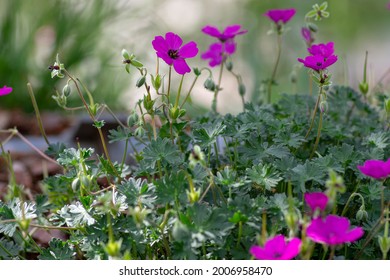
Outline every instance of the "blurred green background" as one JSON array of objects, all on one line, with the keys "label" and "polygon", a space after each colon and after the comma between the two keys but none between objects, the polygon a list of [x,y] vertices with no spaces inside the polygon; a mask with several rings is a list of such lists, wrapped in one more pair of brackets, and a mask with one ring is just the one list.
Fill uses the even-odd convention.
[{"label": "blurred green background", "polygon": [[[185,42],[192,40],[197,42],[201,54],[215,40],[199,32],[204,25],[214,25],[222,29],[229,24],[240,24],[250,32],[237,38],[238,49],[233,58],[234,70],[242,75],[247,88],[247,100],[257,100],[261,91],[261,81],[270,77],[276,56],[275,35],[266,35],[272,23],[263,15],[268,9],[281,8],[295,8],[298,12],[288,25],[290,29],[283,39],[283,48],[280,66],[277,75],[278,85],[273,89],[275,101],[279,93],[308,93],[307,71],[301,67],[298,72],[298,82],[296,86],[292,85],[290,77],[298,58],[306,56],[306,48],[299,31],[304,25],[304,16],[316,2],[320,5],[324,1],[304,0],[131,0],[124,1],[88,0],[0,0],[0,86],[6,85],[14,88],[14,92],[0,99],[0,108],[21,108],[26,111],[31,111],[32,107],[28,97],[26,83],[31,81],[40,108],[50,110],[58,107],[51,97],[56,89],[60,91],[66,81],[50,77],[48,66],[53,64],[57,53],[67,68],[84,82],[94,94],[96,102],[105,103],[117,110],[131,108],[144,92],[134,86],[139,74],[134,71],[130,76],[124,70],[120,53],[123,47],[135,53],[152,74],[155,68],[155,54],[150,43],[156,35],[163,35],[169,31],[179,34]],[[330,17],[317,23],[319,30],[315,43],[334,41],[339,60],[331,69],[334,83],[350,85],[356,88],[362,77],[365,50],[369,51],[369,82],[373,87],[390,66],[390,11],[386,8],[388,0],[328,0]],[[235,80],[227,72],[222,81],[223,90],[219,97],[220,112],[239,112],[241,108]],[[209,107],[213,95],[202,88],[203,78],[193,93],[193,101],[199,105]],[[208,64],[199,57],[188,61],[191,67],[203,67]],[[188,87],[192,79],[186,77],[184,86]],[[386,90],[389,79],[382,80]],[[219,69],[212,69],[216,76]],[[80,104],[76,98],[73,104]],[[167,70],[162,64],[161,71]]]}]

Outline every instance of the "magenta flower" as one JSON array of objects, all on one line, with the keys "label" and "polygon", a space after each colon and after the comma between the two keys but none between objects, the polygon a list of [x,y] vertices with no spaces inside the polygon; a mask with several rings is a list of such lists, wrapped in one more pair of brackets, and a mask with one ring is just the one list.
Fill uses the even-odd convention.
[{"label": "magenta flower", "polygon": [[390,158],[389,160],[385,162],[380,160],[366,160],[363,166],[357,166],[358,169],[365,175],[379,180],[387,178],[390,174]]},{"label": "magenta flower", "polygon": [[307,46],[311,46],[314,41],[314,38],[312,37],[312,33],[310,29],[306,27],[303,27],[301,30],[301,34],[307,45]]},{"label": "magenta flower", "polygon": [[304,198],[306,202],[309,206],[313,212],[318,208],[322,211],[324,211],[328,202],[329,199],[328,198],[324,193],[320,192],[314,192],[312,193],[306,193],[304,194]]},{"label": "magenta flower", "polygon": [[287,242],[286,241],[284,235],[276,235],[275,237],[270,239],[265,243],[264,247],[254,245],[250,248],[250,252],[256,259],[263,260],[289,260],[297,256],[300,252],[301,240],[298,238],[294,238]]},{"label": "magenta flower", "polygon": [[335,245],[342,244],[348,242],[353,242],[357,240],[363,236],[364,232],[361,227],[357,227],[353,229],[350,229],[350,222],[347,218],[334,215],[328,215],[324,221],[321,217],[312,220],[310,224],[307,228],[306,233],[309,238],[315,242],[330,245]]},{"label": "magenta flower", "polygon": [[264,15],[268,17],[278,25],[280,22],[284,22],[282,23],[285,24],[295,15],[296,11],[295,9],[283,9],[285,10],[279,9],[273,9],[275,10],[270,10],[266,13]]},{"label": "magenta flower", "polygon": [[314,56],[316,55],[320,55],[324,57],[324,58],[328,58],[334,55],[334,42],[329,42],[326,44],[322,44],[312,45],[308,50],[309,53]]},{"label": "magenta flower", "polygon": [[236,46],[233,40],[229,40],[224,43],[215,43],[211,44],[208,50],[201,55],[202,59],[206,60],[210,59],[209,64],[212,67],[219,65],[223,62],[227,55],[231,55],[235,52]]},{"label": "magenta flower", "polygon": [[304,59],[298,58],[298,61],[304,64],[305,67],[310,68],[316,71],[324,70],[336,62],[338,58],[336,57],[338,56],[333,55],[328,58],[326,58],[320,55],[317,55],[313,56],[308,56]]},{"label": "magenta flower", "polygon": [[338,58],[334,53],[334,42],[330,42],[326,44],[322,44],[312,45],[309,49],[308,47],[308,51],[311,55],[306,57],[305,59],[298,58],[298,61],[304,64],[304,66],[312,69],[316,71],[324,70],[333,64],[338,60]]},{"label": "magenta flower", "polygon": [[13,89],[10,87],[5,86],[2,88],[0,88],[0,96],[7,95],[12,92]]},{"label": "magenta flower", "polygon": [[191,70],[184,59],[195,57],[198,52],[197,44],[192,41],[182,46],[183,41],[179,36],[171,32],[167,32],[165,36],[165,40],[162,36],[156,36],[152,43],[153,47],[156,51],[157,56],[161,58],[169,65],[173,65],[174,69],[178,74],[183,75],[190,72]]},{"label": "magenta flower", "polygon": [[226,27],[223,32],[220,32],[216,27],[207,25],[202,30],[202,32],[213,37],[218,38],[221,42],[225,42],[231,39],[234,39],[235,36],[247,33],[247,30],[239,30],[241,29],[241,25],[231,25]]}]

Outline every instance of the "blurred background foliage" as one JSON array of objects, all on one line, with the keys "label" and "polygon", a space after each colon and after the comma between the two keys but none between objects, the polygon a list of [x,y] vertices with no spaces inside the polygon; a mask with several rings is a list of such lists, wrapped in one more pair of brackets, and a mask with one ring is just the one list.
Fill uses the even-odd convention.
[{"label": "blurred background foliage", "polygon": [[[290,29],[283,39],[283,51],[277,77],[278,85],[273,89],[275,101],[279,93],[308,93],[307,71],[298,65],[297,58],[307,56],[306,48],[299,31],[304,25],[304,16],[316,2],[320,5],[324,1],[308,0],[121,0],[116,1],[100,0],[49,0],[0,0],[0,84],[14,87],[14,93],[1,99],[0,107],[18,107],[31,111],[25,84],[31,82],[41,109],[56,109],[56,104],[51,98],[55,88],[60,91],[65,81],[51,78],[47,67],[53,63],[57,52],[70,71],[82,80],[96,96],[96,102],[106,103],[115,109],[131,108],[143,93],[143,89],[136,89],[134,84],[139,75],[135,72],[130,76],[122,69],[120,52],[123,47],[135,53],[152,74],[155,68],[155,54],[151,46],[154,36],[170,31],[177,33],[187,42],[193,40],[197,42],[201,54],[213,40],[200,32],[201,28],[208,24],[222,28],[231,24],[240,24],[250,32],[237,38],[238,49],[233,58],[235,71],[242,74],[243,80],[247,87],[247,100],[258,100],[261,95],[261,81],[269,78],[272,66],[276,58],[275,35],[266,35],[272,24],[263,14],[269,9],[280,8],[295,8],[298,12],[288,25]],[[315,43],[334,41],[339,62],[331,68],[334,83],[356,87],[362,78],[365,51],[369,51],[369,82],[372,89],[390,67],[390,34],[388,28],[390,24],[390,11],[386,8],[388,0],[328,0],[330,17],[316,23],[319,28]],[[220,95],[221,112],[237,112],[241,110],[235,80],[226,73],[222,83],[224,90]],[[212,94],[204,90],[201,81],[193,94],[194,102],[209,109]],[[199,58],[189,60],[190,67],[203,67],[208,65]],[[295,68],[298,79],[296,86],[291,83],[291,74]],[[389,78],[385,77],[381,81],[387,90]],[[185,78],[188,87],[193,78]],[[216,76],[218,69],[212,69]],[[161,71],[168,70],[161,66]]]}]

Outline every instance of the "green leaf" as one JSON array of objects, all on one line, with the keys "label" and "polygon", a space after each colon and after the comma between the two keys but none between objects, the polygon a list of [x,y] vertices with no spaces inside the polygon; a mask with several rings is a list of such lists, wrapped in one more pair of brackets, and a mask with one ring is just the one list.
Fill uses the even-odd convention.
[{"label": "green leaf", "polygon": [[178,172],[174,172],[167,174],[162,178],[161,178],[155,182],[156,186],[156,198],[158,203],[163,204],[169,203],[173,203],[177,200],[182,201],[187,201],[186,194],[186,189],[188,189],[186,176],[184,171],[180,171]]},{"label": "green leaf", "polygon": [[66,149],[66,147],[64,143],[56,143],[54,144],[50,144],[45,152],[45,154],[49,156],[54,158],[58,158],[61,153]]},{"label": "green leaf", "polygon": [[[16,231],[17,225],[15,222],[8,222],[6,223],[0,223],[0,233],[3,233],[8,236],[12,237]],[[12,210],[6,205],[4,204],[0,201],[0,221],[5,220],[10,220],[15,219],[15,217]]]},{"label": "green leaf", "polygon": [[327,170],[323,170],[318,167],[319,166],[311,162],[306,162],[305,164],[301,164],[292,169],[292,171],[294,175],[292,179],[295,182],[299,185],[302,192],[306,191],[305,184],[308,180],[309,181],[313,180],[321,184],[325,183],[324,182],[324,178],[325,178],[327,174]]},{"label": "green leaf", "polygon": [[93,126],[97,128],[101,128],[105,125],[105,121],[103,120],[99,120],[101,121],[94,121],[94,122]]},{"label": "green leaf", "polygon": [[195,141],[196,145],[197,144],[203,149],[208,147],[215,143],[217,139],[217,136],[221,135],[224,131],[226,127],[222,122],[223,121],[216,121],[211,123],[205,124],[200,127],[196,128],[194,128],[193,134]]},{"label": "green leaf", "polygon": [[124,141],[130,139],[133,135],[133,134],[129,128],[125,128],[121,126],[118,126],[116,130],[115,129],[109,130],[108,139],[109,139],[109,143],[112,143],[120,141]]},{"label": "green leaf", "polygon": [[126,199],[125,200],[128,205],[133,207],[136,206],[140,206],[140,204],[144,205],[150,208],[153,208],[157,198],[155,194],[155,185],[148,183],[146,180],[131,178],[127,180],[119,185],[117,187],[118,192],[123,195]]},{"label": "green leaf", "polygon": [[257,165],[252,167],[251,169],[247,168],[246,173],[249,179],[258,185],[262,187],[264,187],[268,190],[270,190],[278,184],[278,182],[282,180],[282,178],[279,173],[275,169],[275,168],[270,165],[266,164],[264,165],[260,163],[260,164]]},{"label": "green leaf", "polygon": [[383,132],[375,132],[377,133],[373,133],[368,136],[363,143],[371,147],[377,147],[375,148],[385,149],[389,144],[388,139],[389,141],[389,133]]},{"label": "green leaf", "polygon": [[160,161],[163,166],[177,166],[183,162],[183,157],[177,147],[172,143],[170,139],[164,138],[166,139],[157,138],[157,140],[152,140],[150,144],[143,150],[143,162],[146,166],[150,168],[155,169],[157,162]]},{"label": "green leaf", "polygon": [[67,226],[72,227],[79,227],[87,225],[91,225],[95,223],[95,219],[90,215],[80,202],[76,202],[75,204],[67,205],[66,205],[56,212],[58,213],[59,217],[63,219]]},{"label": "green leaf", "polygon": [[0,241],[0,259],[6,260],[17,259],[18,259],[18,255],[21,250],[22,252],[22,247],[12,241],[8,240],[4,238],[1,238]]},{"label": "green leaf", "polygon": [[68,243],[59,239],[55,238],[53,238],[49,243],[49,247],[43,249],[41,254],[37,257],[41,260],[73,260],[76,254],[75,250],[72,246],[71,248]]}]

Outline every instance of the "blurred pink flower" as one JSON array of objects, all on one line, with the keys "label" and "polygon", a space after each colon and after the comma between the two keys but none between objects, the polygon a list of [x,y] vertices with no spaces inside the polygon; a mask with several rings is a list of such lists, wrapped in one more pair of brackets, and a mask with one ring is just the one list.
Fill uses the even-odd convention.
[{"label": "blurred pink flower", "polygon": [[364,233],[363,229],[360,227],[350,229],[350,222],[347,218],[334,215],[328,215],[324,220],[320,217],[312,220],[306,231],[307,237],[308,237],[315,242],[330,245],[336,245],[355,241],[362,237]]},{"label": "blurred pink flower", "polygon": [[312,45],[309,49],[308,47],[308,52],[312,55],[320,55],[326,58],[328,58],[334,54],[334,42],[329,42],[326,44],[320,44]]},{"label": "blurred pink flower", "polygon": [[13,89],[10,87],[5,86],[2,88],[0,88],[0,96],[7,95],[12,92]]},{"label": "blurred pink flower", "polygon": [[310,68],[316,71],[324,70],[336,62],[338,58],[337,57],[336,55],[332,55],[328,58],[326,58],[321,55],[316,55],[312,56],[308,56],[304,59],[298,58],[298,61],[304,64],[305,67]]},{"label": "blurred pink flower", "polygon": [[250,248],[250,252],[256,259],[263,260],[289,260],[297,256],[300,252],[301,240],[298,238],[292,238],[290,241],[286,242],[284,235],[276,235],[275,237],[270,239],[265,243],[264,247],[254,245]]},{"label": "blurred pink flower", "polygon": [[304,194],[304,198],[306,202],[309,206],[313,212],[318,208],[322,211],[325,210],[327,204],[329,199],[328,198],[324,193],[320,192],[314,192],[312,193],[306,193]]},{"label": "blurred pink flower", "polygon": [[201,55],[202,59],[206,60],[210,59],[209,64],[212,67],[219,65],[223,62],[227,55],[230,55],[234,53],[236,48],[235,42],[233,40],[229,40],[224,43],[219,43],[219,42],[211,44],[208,50]]},{"label": "blurred pink flower", "polygon": [[282,24],[285,24],[295,15],[296,11],[295,9],[273,9],[275,10],[270,10],[265,13],[264,15],[268,17],[278,25],[280,22],[280,21],[284,23]]},{"label": "blurred pink flower", "polygon": [[198,49],[196,43],[192,41],[182,46],[183,41],[178,35],[171,32],[167,32],[164,39],[162,36],[156,36],[152,43],[158,57],[162,58],[168,65],[173,65],[174,69],[178,74],[183,75],[190,72],[191,70],[184,59],[195,57],[198,53]]},{"label": "blurred pink flower", "polygon": [[365,175],[379,180],[387,178],[390,174],[390,158],[389,160],[385,162],[380,160],[376,160],[372,159],[373,160],[368,160],[364,162],[364,165],[356,167]]},{"label": "blurred pink flower", "polygon": [[312,33],[310,29],[306,27],[303,27],[301,30],[301,34],[307,45],[307,46],[311,46],[314,41],[314,38],[312,37]]},{"label": "blurred pink flower", "polygon": [[217,28],[213,26],[207,25],[202,30],[202,32],[210,36],[217,38],[222,42],[224,42],[231,39],[234,39],[235,36],[247,33],[247,30],[239,30],[241,29],[241,25],[231,25],[226,27],[223,32],[220,32]]}]

